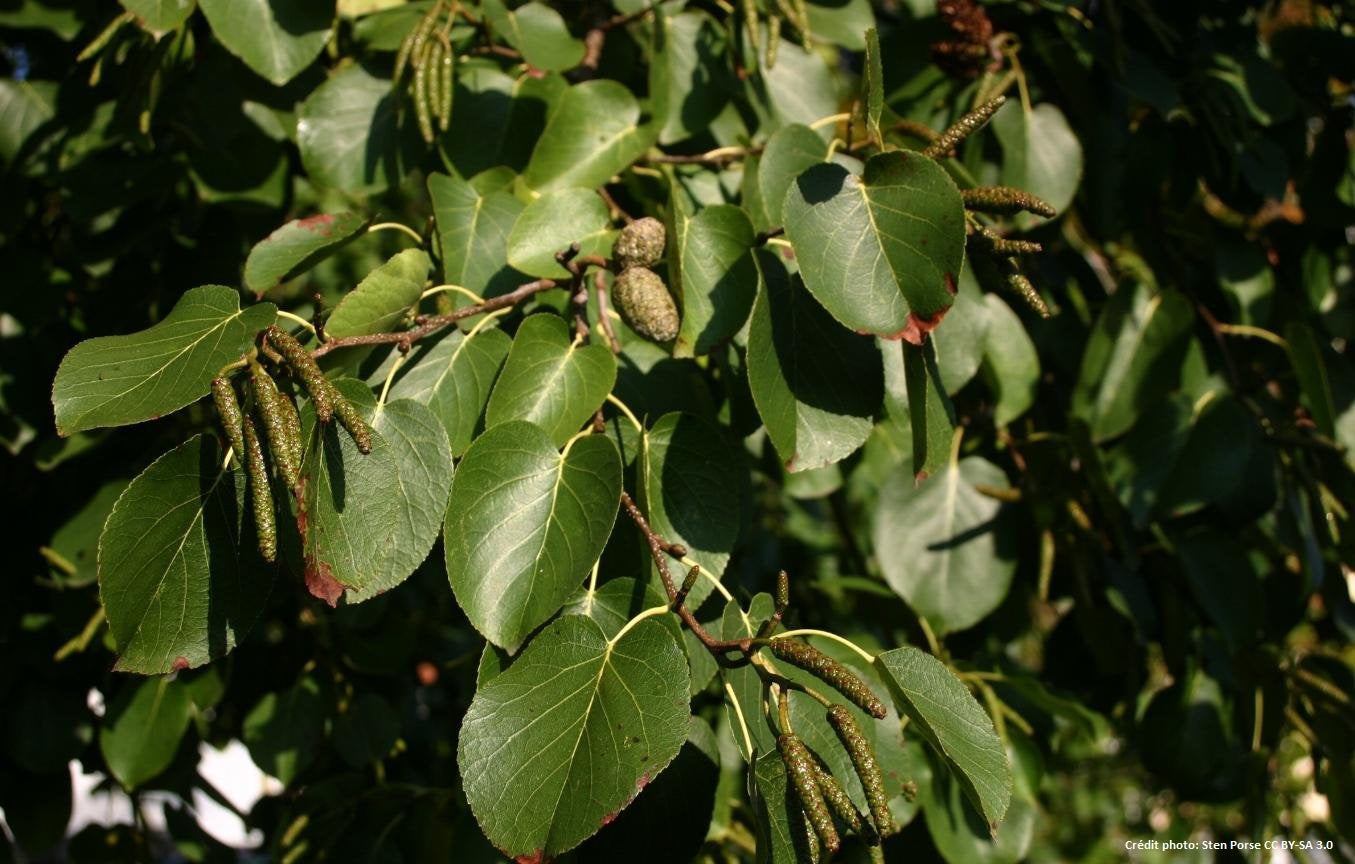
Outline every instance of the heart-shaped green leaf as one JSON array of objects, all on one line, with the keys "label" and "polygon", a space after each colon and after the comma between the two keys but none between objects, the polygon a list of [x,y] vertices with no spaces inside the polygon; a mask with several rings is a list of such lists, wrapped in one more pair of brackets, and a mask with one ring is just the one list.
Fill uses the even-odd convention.
[{"label": "heart-shaped green leaf", "polygon": [[334,0],[317,0],[299,4],[281,0],[200,0],[200,5],[217,39],[231,52],[257,73],[275,85],[285,84],[317,58],[330,38],[335,12]]},{"label": "heart-shaped green leaf", "polygon": [[505,293],[526,279],[504,263],[508,253],[508,237],[525,205],[507,190],[483,192],[469,182],[443,174],[431,174],[427,183],[437,227],[444,282],[464,287],[483,296],[492,296]]},{"label": "heart-shaped green leaf", "polygon": [[[722,577],[739,533],[742,489],[737,480],[744,472],[738,453],[715,427],[695,415],[674,412],[661,417],[644,436],[641,453],[640,494],[647,518],[654,530],[668,541],[686,546],[691,559],[700,565],[706,573],[717,578]],[[714,588],[709,579],[700,579],[688,596],[691,608],[697,608]]]},{"label": "heart-shaped green leaf", "polygon": [[610,218],[607,206],[592,189],[566,188],[546,193],[532,201],[518,216],[507,241],[507,261],[516,269],[531,276],[549,278],[567,278],[570,273],[555,260],[555,255],[577,241],[582,255],[609,255],[615,233],[610,228]]},{"label": "heart-shaped green leaf", "polygon": [[308,443],[302,469],[306,479],[302,511],[297,521],[302,534],[306,584],[312,593],[333,605],[346,588],[349,602],[362,602],[403,582],[426,557],[436,538],[451,482],[452,458],[443,426],[427,407],[407,399],[389,403],[378,413],[370,390],[358,380],[342,379],[334,383],[372,425],[372,450],[364,456],[337,422],[318,424],[309,408],[302,415]]},{"label": "heart-shaped green leaf", "polygon": [[523,175],[528,188],[541,192],[566,187],[596,188],[636,160],[653,142],[656,132],[651,125],[640,127],[640,107],[634,96],[625,86],[613,80],[592,80],[570,87],[553,110]]},{"label": "heart-shaped green leaf", "polygon": [[508,855],[525,860],[548,860],[577,845],[605,825],[674,759],[687,737],[689,705],[686,659],[670,628],[655,620],[642,620],[610,641],[593,619],[569,615],[552,624],[533,641],[519,659],[480,689],[465,716],[458,745],[458,762],[468,804],[489,840]]},{"label": "heart-shaped green leaf", "polygon": [[707,13],[700,11],[684,11],[673,15],[655,14],[653,30],[653,51],[649,68],[649,87],[653,114],[661,128],[658,140],[660,144],[671,144],[705,131],[729,102],[728,71],[724,60],[727,40],[722,29]]},{"label": "heart-shaped green leaf", "polygon": [[385,332],[394,329],[419,299],[424,288],[431,265],[430,257],[420,249],[407,249],[398,253],[365,277],[354,290],[344,296],[325,323],[326,335],[337,338]]},{"label": "heart-shaped green leaf", "polygon": [[[426,339],[410,351],[408,363],[400,369],[388,395],[391,400],[409,399],[427,405],[444,425],[454,457],[462,455],[470,444],[477,425],[483,417],[493,384],[509,352],[511,339],[502,331],[493,327],[469,334],[450,328],[448,334],[430,345]],[[368,381],[379,387],[385,378],[388,364],[384,364]]]},{"label": "heart-shaped green leaf", "polygon": [[757,270],[750,253],[754,240],[753,227],[744,211],[733,205],[713,205],[692,213],[680,205],[681,197],[675,194],[669,248],[669,273],[672,291],[682,310],[680,330],[674,346],[675,356],[692,356],[704,354],[739,331],[747,319],[757,290]]},{"label": "heart-shaped green leaf", "polygon": [[920,155],[893,150],[868,159],[861,179],[836,164],[817,165],[799,176],[788,191],[784,206],[786,234],[794,245],[805,284],[825,308],[850,329],[893,338],[903,337],[917,344],[924,334],[936,326],[950,305],[964,259],[965,232],[964,209],[958,189],[939,164]]},{"label": "heart-shaped green leaf", "polygon": [[1016,313],[999,296],[988,294],[983,297],[989,319],[981,365],[983,376],[996,397],[994,408],[994,423],[1004,427],[1034,405],[1040,373],[1040,362],[1035,346]]},{"label": "heart-shaped green leaf", "polygon": [[499,0],[486,0],[483,4],[485,16],[496,32],[521,52],[525,61],[534,69],[548,71],[562,71],[573,68],[582,60],[585,50],[583,42],[571,35],[562,16],[555,9],[534,0],[510,10]]},{"label": "heart-shaped green leaf", "polygon": [[297,111],[296,139],[303,165],[310,180],[322,187],[332,187],[352,194],[378,192],[400,181],[409,149],[398,124],[397,103],[389,80],[373,76],[360,63],[342,67],[309,95]]},{"label": "heart-shaped green leaf", "polygon": [[929,654],[913,647],[905,647],[881,653],[874,663],[892,692],[900,712],[908,716],[931,746],[945,759],[970,800],[993,831],[1005,815],[1012,795],[1013,777],[1006,753],[990,719],[965,686],[944,664]]},{"label": "heart-shaped green leaf", "polygon": [[764,229],[784,226],[784,204],[787,192],[798,176],[810,168],[825,161],[827,157],[827,144],[819,134],[803,124],[791,124],[778,130],[769,138],[756,166],[757,185],[766,209]]},{"label": "heart-shaped green leaf", "polygon": [[1007,594],[1015,568],[1003,522],[999,518],[1000,502],[978,491],[977,484],[1006,489],[1008,482],[1001,469],[977,456],[958,461],[952,456],[944,471],[919,486],[911,472],[897,471],[882,489],[875,514],[874,541],[879,563],[890,586],[940,633],[970,627],[994,610]]},{"label": "heart-shaped green leaf", "polygon": [[870,434],[884,392],[880,353],[872,340],[846,330],[818,304],[797,276],[792,277],[773,254],[763,251],[756,256],[764,276],[762,288],[755,303],[748,335],[747,368],[750,391],[774,446],[786,466],[792,472],[822,467],[837,462],[856,450]]},{"label": "heart-shaped green leaf", "polygon": [[183,683],[167,676],[124,682],[122,690],[110,706],[109,715],[100,733],[100,749],[111,772],[125,788],[136,788],[168,768],[189,725],[193,708],[189,690]]},{"label": "heart-shaped green leaf", "polygon": [[490,428],[473,443],[459,465],[447,509],[444,542],[448,575],[456,599],[474,626],[493,643],[511,651],[561,608],[599,557],[615,522],[621,489],[621,461],[615,446],[606,436],[592,435],[577,440],[561,455],[544,430],[528,422],[513,421]]},{"label": "heart-shaped green leaf", "polygon": [[245,286],[257,294],[262,294],[284,281],[309,269],[361,234],[367,223],[365,218],[354,212],[342,212],[333,214],[319,214],[291,221],[274,231],[251,249],[245,264],[244,274]]},{"label": "heart-shaped green leaf", "polygon": [[249,507],[245,503],[244,472],[223,470],[223,454],[212,437],[198,435],[156,460],[124,490],[105,523],[99,546],[100,594],[119,656],[116,669],[150,675],[199,666],[228,654],[252,626],[264,607],[275,571],[258,556]]},{"label": "heart-shaped green leaf", "polygon": [[562,446],[600,407],[615,383],[617,362],[609,349],[601,344],[577,345],[571,340],[568,325],[558,315],[538,314],[527,317],[520,325],[502,372],[488,402],[485,426],[490,427],[512,420],[528,420],[544,429],[557,447]]},{"label": "heart-shaped green leaf", "polygon": [[[1003,149],[1001,180],[1004,185],[1025,190],[1049,203],[1057,211],[1062,212],[1070,205],[1078,187],[1083,169],[1083,156],[1080,142],[1058,107],[1050,103],[1040,103],[1027,112],[1019,102],[1000,109],[992,120],[993,131]],[[1030,214],[1018,214],[1017,224],[1028,228],[1045,220]]]},{"label": "heart-shaped green leaf", "polygon": [[58,369],[52,393],[58,432],[63,436],[98,427],[127,425],[161,417],[206,395],[221,366],[240,358],[258,332],[273,324],[276,308],[267,302],[240,309],[238,291],[224,286],[208,285],[188,290],[164,319],[148,329],[133,334],[92,338],[81,342],[68,352]]}]

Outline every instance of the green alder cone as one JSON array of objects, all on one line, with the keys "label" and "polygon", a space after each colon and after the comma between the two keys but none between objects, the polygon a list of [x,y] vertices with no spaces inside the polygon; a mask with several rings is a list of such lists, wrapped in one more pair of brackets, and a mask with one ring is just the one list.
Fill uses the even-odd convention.
[{"label": "green alder cone", "polygon": [[644,337],[656,342],[669,342],[678,336],[680,319],[676,305],[663,280],[651,270],[643,267],[632,267],[625,270],[616,278],[613,288],[613,297],[619,313],[628,326]]},{"label": "green alder cone", "polygon": [[617,262],[618,267],[623,271],[634,267],[647,268],[652,267],[662,260],[666,241],[666,231],[662,222],[652,217],[644,217],[628,224],[620,233],[613,246],[613,257]]}]

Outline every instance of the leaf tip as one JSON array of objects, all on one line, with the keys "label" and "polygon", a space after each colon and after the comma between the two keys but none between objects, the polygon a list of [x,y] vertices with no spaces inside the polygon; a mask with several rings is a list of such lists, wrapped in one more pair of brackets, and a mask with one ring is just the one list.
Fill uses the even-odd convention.
[{"label": "leaf tip", "polygon": [[346,588],[334,578],[330,566],[322,562],[307,558],[305,563],[304,576],[306,587],[311,595],[325,602],[332,608],[336,607],[339,599]]}]

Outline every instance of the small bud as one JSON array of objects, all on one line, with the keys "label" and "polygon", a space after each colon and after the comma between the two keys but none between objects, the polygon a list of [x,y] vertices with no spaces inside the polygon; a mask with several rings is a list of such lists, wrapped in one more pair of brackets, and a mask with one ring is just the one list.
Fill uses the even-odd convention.
[{"label": "small bud", "polygon": [[662,260],[665,246],[666,232],[663,223],[652,217],[645,217],[627,224],[619,234],[614,244],[612,254],[620,270],[636,267],[650,268]]},{"label": "small bud", "polygon": [[865,791],[871,815],[879,835],[884,838],[893,832],[893,823],[884,786],[884,779],[873,747],[861,732],[850,710],[842,705],[834,705],[828,710],[827,720],[833,727],[847,752]]},{"label": "small bud", "polygon": [[655,342],[669,342],[678,336],[680,320],[676,305],[666,286],[660,277],[650,270],[642,267],[630,267],[617,276],[612,289],[614,303],[623,320],[640,335]]},{"label": "small bud", "polygon": [[878,719],[883,719],[887,713],[887,709],[864,682],[844,666],[807,643],[788,639],[774,639],[770,644],[774,656],[811,673],[841,693],[864,711]]},{"label": "small bud", "polygon": [[224,377],[218,377],[211,382],[212,395],[221,422],[238,463],[243,464],[245,456],[241,410],[233,389],[228,379]]},{"label": "small bud", "polygon": [[796,794],[811,826],[822,842],[823,847],[831,854],[836,852],[840,846],[840,838],[818,784],[813,757],[801,739],[795,733],[782,733],[777,740],[777,746]]}]

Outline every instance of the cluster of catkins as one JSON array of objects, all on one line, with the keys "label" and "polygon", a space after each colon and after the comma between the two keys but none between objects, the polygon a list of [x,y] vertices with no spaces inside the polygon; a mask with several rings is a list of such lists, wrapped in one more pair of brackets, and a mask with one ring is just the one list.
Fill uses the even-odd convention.
[{"label": "cluster of catkins", "polygon": [[430,144],[435,140],[434,119],[439,131],[447,132],[451,114],[455,57],[449,38],[454,13],[441,0],[437,0],[414,28],[406,35],[398,50],[392,83],[398,86],[406,69],[411,71],[408,89],[423,140]]},{"label": "cluster of catkins", "polygon": [[644,217],[628,224],[619,234],[613,246],[612,257],[618,272],[612,287],[612,298],[621,317],[630,328],[640,335],[655,342],[670,342],[678,335],[680,319],[675,302],[662,279],[650,268],[662,261],[666,239],[665,226],[654,217]]},{"label": "cluster of catkins", "polygon": [[[267,562],[277,559],[277,529],[271,479],[273,473],[301,502],[303,487],[301,468],[304,451],[298,409],[254,356],[247,358],[248,377],[243,387],[248,413],[243,412],[234,385],[225,374],[212,380],[211,388],[214,402],[236,460],[246,468],[260,554]],[[306,390],[320,423],[337,417],[364,455],[372,450],[371,430],[355,406],[326,378],[308,351],[296,339],[276,326],[269,327],[262,340],[265,351],[287,365]]]},{"label": "cluster of catkins", "polygon": [[[852,712],[844,704],[832,704],[827,710],[826,720],[836,733],[851,762],[865,792],[870,814],[860,814],[844,787],[823,766],[800,737],[788,727],[781,729],[777,739],[778,751],[786,767],[790,785],[801,811],[804,850],[811,861],[818,861],[820,849],[832,854],[840,848],[841,840],[834,817],[849,831],[862,837],[869,846],[876,846],[894,830],[884,780],[873,745],[860,729]],[[887,708],[861,679],[835,660],[805,642],[782,638],[766,643],[775,657],[810,673],[872,717],[884,720]],[[777,582],[776,613],[757,633],[761,640],[774,631],[788,602],[788,583],[783,571]]]}]

